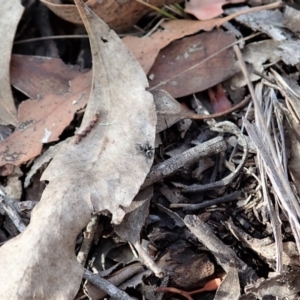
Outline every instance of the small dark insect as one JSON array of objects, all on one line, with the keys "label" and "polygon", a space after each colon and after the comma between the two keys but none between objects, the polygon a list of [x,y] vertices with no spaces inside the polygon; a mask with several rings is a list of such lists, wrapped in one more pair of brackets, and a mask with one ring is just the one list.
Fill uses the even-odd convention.
[{"label": "small dark insect", "polygon": [[99,119],[100,114],[98,111],[94,116],[92,120],[90,121],[88,125],[81,133],[75,134],[74,139],[74,143],[76,144],[80,143],[82,139],[88,135],[94,126],[95,126]]},{"label": "small dark insect", "polygon": [[149,159],[151,159],[153,157],[154,153],[154,148],[150,145],[148,141],[147,141],[143,144],[137,144],[139,148],[139,150],[143,151],[144,152],[146,157]]}]

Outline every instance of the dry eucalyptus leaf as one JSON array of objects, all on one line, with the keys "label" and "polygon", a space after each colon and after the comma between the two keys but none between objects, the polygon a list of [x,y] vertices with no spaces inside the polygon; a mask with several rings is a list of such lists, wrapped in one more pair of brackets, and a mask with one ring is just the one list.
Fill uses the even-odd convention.
[{"label": "dry eucalyptus leaf", "polygon": [[1,56],[0,63],[0,117],[0,123],[5,124],[17,125],[17,114],[11,89],[10,80],[10,61],[13,42],[16,30],[24,9],[19,0],[12,0],[10,1],[5,1],[1,2],[0,17],[0,34],[1,38],[0,49]]},{"label": "dry eucalyptus leaf", "polygon": [[[153,160],[145,157],[145,153],[136,148],[136,143],[148,140],[150,144],[154,144],[156,116],[152,95],[145,91],[147,81],[143,71],[114,32],[79,0],[75,0],[89,34],[93,58],[93,69],[94,75],[90,100],[79,132],[88,134],[77,145],[78,136],[62,147],[42,176],[42,180],[49,181],[40,201],[33,211],[30,224],[23,233],[0,248],[0,299],[74,299],[79,288],[83,273],[83,268],[77,261],[74,254],[75,238],[89,221],[93,211],[110,211],[113,216],[113,223],[120,223],[124,215],[123,207],[129,206],[144,180]],[[90,133],[85,130],[96,112],[100,113],[99,120],[94,123]]]},{"label": "dry eucalyptus leaf", "polygon": [[207,20],[203,21],[189,20],[178,20],[166,21],[160,25],[160,29],[153,33],[152,35],[144,37],[127,36],[122,39],[123,41],[139,62],[143,68],[146,74],[148,73],[152,66],[160,50],[165,47],[173,41],[181,38],[195,33],[201,30],[210,31],[216,26],[220,26],[227,21],[227,18],[218,18],[220,19]]},{"label": "dry eucalyptus leaf", "polygon": [[151,89],[159,88],[164,89],[171,94],[175,98],[184,96],[205,90],[227,79],[237,73],[239,69],[235,64],[235,59],[234,52],[231,47],[220,52],[218,52],[235,42],[235,36],[231,33],[220,30],[215,30],[210,32],[205,32],[176,41],[161,50],[153,66],[149,72],[150,81],[149,82]]},{"label": "dry eucalyptus leaf", "polygon": [[73,118],[75,113],[86,105],[89,96],[91,84],[91,72],[78,75],[74,80],[70,82],[69,94],[61,95],[46,94],[41,100],[30,100],[24,101],[20,104],[18,112],[18,124],[16,129],[10,136],[0,143],[0,166],[10,163],[10,164],[19,165],[39,155],[42,149],[43,144],[58,140],[64,129],[69,125]]}]

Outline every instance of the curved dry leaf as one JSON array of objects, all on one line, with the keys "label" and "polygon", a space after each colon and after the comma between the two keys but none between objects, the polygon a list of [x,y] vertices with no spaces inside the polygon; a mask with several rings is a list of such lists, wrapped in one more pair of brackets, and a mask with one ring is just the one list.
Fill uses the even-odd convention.
[{"label": "curved dry leaf", "polygon": [[80,132],[86,131],[94,114],[99,111],[100,115],[99,120],[94,120],[94,125],[80,143],[76,144],[76,137],[70,142],[63,145],[41,178],[50,182],[46,188],[39,203],[33,211],[30,224],[23,233],[0,248],[0,299],[74,299],[82,278],[83,269],[76,260],[74,253],[75,238],[90,219],[93,210],[112,212],[114,223],[120,223],[124,215],[123,207],[129,206],[144,180],[153,160],[148,158],[136,147],[136,143],[148,140],[150,144],[154,144],[156,116],[152,95],[145,91],[147,80],[142,70],[115,33],[111,31],[97,16],[80,2],[76,0],[89,34],[92,51],[94,76],[90,99]]},{"label": "curved dry leaf", "polygon": [[[151,8],[135,1],[127,0],[123,1],[119,0],[111,0],[101,1],[93,0],[89,0],[85,3],[94,11],[94,13],[98,16],[104,21],[106,22],[109,27],[118,32],[123,32],[127,31],[132,28],[141,17],[152,10]],[[53,0],[39,0],[42,2],[53,12],[58,16],[63,19],[70,22],[77,24],[82,24],[82,21],[78,13],[76,6],[74,5],[57,4],[57,1]],[[168,4],[176,3],[178,0],[148,0],[147,3],[148,4],[158,7]]]},{"label": "curved dry leaf", "polygon": [[78,66],[71,65],[67,65],[60,59],[56,58],[13,54],[11,60],[10,70],[11,80],[11,84],[16,88],[32,99],[37,99],[46,94],[65,95],[69,89],[69,81],[73,79],[81,73]]},{"label": "curved dry leaf", "polygon": [[10,83],[10,76],[9,72],[10,68],[10,62],[12,47],[16,29],[18,25],[24,9],[19,0],[13,0],[9,1],[5,1],[1,2],[0,17],[0,34],[2,41],[0,44],[0,51],[1,55],[0,64],[0,84],[1,82],[0,91],[0,122],[5,124],[9,124],[16,125],[17,121],[17,114],[12,93]]},{"label": "curved dry leaf", "polygon": [[45,95],[43,99],[39,100],[28,100],[21,103],[18,112],[18,124],[13,134],[0,143],[0,166],[7,164],[19,165],[39,155],[42,149],[43,144],[58,140],[62,132],[71,122],[75,113],[86,105],[89,96],[91,84],[91,72],[77,76],[71,83],[70,91],[63,96],[59,96],[51,94]]}]

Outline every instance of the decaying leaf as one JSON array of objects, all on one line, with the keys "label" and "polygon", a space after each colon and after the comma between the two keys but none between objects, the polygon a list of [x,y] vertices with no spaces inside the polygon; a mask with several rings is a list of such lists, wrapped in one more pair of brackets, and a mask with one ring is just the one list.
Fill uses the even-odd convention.
[{"label": "decaying leaf", "polygon": [[[145,156],[144,152],[136,148],[136,144],[148,141],[150,145],[154,143],[156,118],[153,100],[151,94],[145,91],[147,80],[140,67],[113,31],[80,1],[75,0],[90,37],[93,59],[93,69],[94,75],[90,99],[79,134],[85,132],[80,141],[75,138],[62,147],[42,176],[42,180],[48,180],[49,182],[38,205],[33,210],[30,224],[22,234],[6,243],[0,250],[0,265],[2,271],[0,275],[0,299],[15,299],[20,295],[25,299],[73,299],[79,287],[83,272],[74,255],[74,246],[76,237],[88,222],[93,211],[102,212],[111,212],[113,223],[120,223],[124,215],[123,207],[129,206],[144,180],[150,168],[152,159]],[[95,113],[100,117],[95,119]]]},{"label": "decaying leaf", "polygon": [[219,53],[219,50],[224,49],[235,41],[234,35],[230,33],[226,33],[220,30],[215,30],[210,32],[202,33],[176,41],[161,50],[153,66],[149,72],[150,82],[151,89],[157,87],[164,89],[174,97],[180,97],[205,90],[227,79],[235,74],[238,70],[235,61],[233,49],[229,48]]},{"label": "decaying leaf", "polygon": [[78,75],[80,75],[79,67],[64,64],[61,59],[49,57],[44,57],[21,55],[16,55],[12,55],[10,68],[11,84],[17,89],[21,91],[31,99],[39,99],[47,94],[64,95],[69,91],[69,81],[73,79]]},{"label": "decaying leaf", "polygon": [[0,36],[5,37],[0,44],[0,51],[1,55],[0,66],[0,84],[1,82],[0,91],[0,122],[3,124],[17,125],[17,114],[11,89],[10,82],[10,76],[9,72],[10,68],[10,61],[13,41],[18,24],[21,17],[24,9],[19,0],[13,0],[11,1],[5,1],[1,4],[0,17],[1,22],[0,31]]},{"label": "decaying leaf", "polygon": [[39,100],[28,100],[21,103],[18,113],[18,124],[16,129],[12,135],[0,143],[0,151],[1,155],[0,162],[0,166],[7,164],[19,165],[35,157],[40,154],[43,144],[58,140],[60,135],[73,119],[75,113],[86,105],[89,96],[91,83],[91,72],[77,76],[71,83],[70,91],[63,96],[50,94],[45,95],[43,99]]}]

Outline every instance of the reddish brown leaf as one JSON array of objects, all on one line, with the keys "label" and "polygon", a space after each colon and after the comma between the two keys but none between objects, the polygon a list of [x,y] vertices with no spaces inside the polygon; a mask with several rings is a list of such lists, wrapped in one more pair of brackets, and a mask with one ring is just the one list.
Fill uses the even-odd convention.
[{"label": "reddish brown leaf", "polygon": [[79,67],[77,66],[67,65],[63,63],[61,59],[48,57],[44,57],[20,55],[12,55],[10,68],[11,80],[11,84],[16,88],[32,99],[37,99],[46,94],[64,95],[68,92],[69,86],[69,81],[73,79],[80,74]]},{"label": "reddish brown leaf", "polygon": [[46,95],[42,100],[29,100],[25,101],[19,106],[18,117],[18,125],[14,133],[0,143],[0,151],[1,157],[0,162],[0,166],[4,165],[8,163],[18,165],[40,154],[43,143],[47,143],[58,140],[59,136],[65,128],[72,121],[75,112],[86,105],[90,93],[91,79],[91,72],[77,76],[71,83],[70,92],[64,96],[59,96],[50,94]]},{"label": "reddish brown leaf", "polygon": [[152,89],[164,89],[170,93],[174,98],[179,97],[205,90],[227,79],[236,73],[238,70],[235,64],[234,53],[231,47],[218,53],[222,49],[231,44],[235,41],[235,37],[230,33],[226,33],[220,30],[200,34],[174,42],[161,51],[149,73],[151,78],[150,85]]}]

